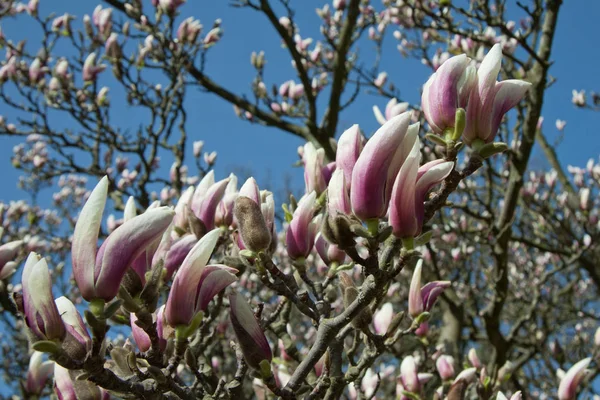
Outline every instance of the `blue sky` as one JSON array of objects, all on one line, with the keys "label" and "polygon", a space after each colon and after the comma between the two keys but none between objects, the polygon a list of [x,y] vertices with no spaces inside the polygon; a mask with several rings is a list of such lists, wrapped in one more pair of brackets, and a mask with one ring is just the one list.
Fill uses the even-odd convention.
[{"label": "blue sky", "polygon": [[[564,137],[558,149],[559,158],[563,164],[583,165],[591,157],[597,157],[600,152],[600,138],[595,128],[600,121],[600,113],[575,109],[570,102],[572,89],[600,90],[597,77],[598,53],[590,50],[597,47],[594,17],[600,14],[600,2],[578,2],[568,1],[563,3],[554,50],[554,64],[550,72],[558,79],[547,92],[543,112],[545,118],[544,131],[552,140],[558,133],[554,125],[557,118],[567,121]],[[286,175],[291,175],[297,188],[302,186],[302,172],[291,165],[297,160],[296,149],[303,141],[277,130],[240,120],[234,116],[231,105],[213,96],[192,89],[189,93],[188,104],[189,119],[187,127],[190,140],[204,140],[206,150],[219,152],[216,170],[218,177],[225,177],[234,166],[249,167],[263,183],[280,184]],[[231,90],[249,95],[254,72],[248,60],[252,51],[265,50],[268,61],[265,74],[267,86],[295,78],[285,49],[281,47],[272,27],[256,11],[229,7],[228,1],[191,0],[181,8],[181,18],[193,15],[201,21],[207,31],[217,17],[223,20],[224,37],[219,44],[211,49],[208,60],[207,72],[211,78]],[[395,48],[395,40],[387,38],[381,68],[389,73],[390,79],[400,88],[403,99],[415,103],[419,102],[420,88],[431,72],[417,60],[403,58]],[[357,122],[366,133],[373,132],[378,126],[371,109],[374,104],[384,107],[386,100],[373,95],[365,94],[340,117],[339,132]],[[14,200],[24,196],[16,187],[17,172],[9,165],[13,147],[19,141],[2,137],[3,144],[0,148],[0,165],[3,171],[0,181],[5,189],[0,195],[1,201]],[[304,0],[297,9],[296,20],[300,26],[302,36],[318,37],[318,19],[314,9],[323,5],[322,1]],[[27,37],[32,45],[37,41],[31,32],[37,29],[25,18],[2,21],[2,28],[11,36]],[[80,18],[85,14],[91,14],[97,3],[67,0],[51,4],[58,16],[66,11]],[[112,119],[134,128],[145,119],[145,114],[135,107],[112,107]],[[360,53],[365,66],[373,65],[374,55],[372,43],[361,42]],[[537,151],[532,158],[532,165],[539,167],[543,165],[543,156]],[[111,85],[110,72],[105,72],[100,79],[103,84]],[[50,3],[42,1],[40,7],[43,15],[48,12]],[[10,121],[12,111],[0,109],[1,113]],[[118,91],[113,91],[111,98],[114,105],[118,102]]]}]

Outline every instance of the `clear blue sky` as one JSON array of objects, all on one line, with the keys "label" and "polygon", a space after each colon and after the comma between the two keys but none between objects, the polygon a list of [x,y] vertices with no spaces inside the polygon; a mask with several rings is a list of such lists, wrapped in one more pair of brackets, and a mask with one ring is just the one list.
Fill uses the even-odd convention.
[{"label": "clear blue sky", "polygon": [[[551,139],[558,133],[553,124],[557,118],[568,120],[563,141],[558,149],[559,157],[563,164],[584,165],[587,160],[600,154],[600,138],[596,128],[600,122],[600,113],[575,109],[570,102],[572,88],[599,89],[600,83],[597,76],[599,56],[597,51],[596,18],[600,13],[600,2],[565,1],[561,11],[558,31],[554,48],[554,63],[551,72],[558,79],[547,92],[543,111],[545,132]],[[255,171],[260,181],[265,181],[268,175],[273,183],[280,184],[285,174],[292,174],[297,186],[302,186],[301,170],[290,165],[297,160],[296,148],[303,143],[298,139],[277,130],[240,120],[234,116],[231,105],[211,95],[191,90],[188,103],[189,118],[187,127],[190,138],[205,141],[205,150],[218,150],[217,176],[222,178],[235,166],[246,166]],[[231,8],[228,1],[191,0],[181,8],[182,18],[192,15],[200,20],[207,30],[216,18],[223,19],[224,37],[210,52],[207,71],[211,78],[232,90],[250,95],[250,85],[254,72],[248,60],[252,51],[265,50],[268,60],[265,77],[268,84],[279,84],[294,77],[285,49],[281,48],[272,28],[261,15],[251,10]],[[396,42],[387,39],[388,49],[383,56],[382,67],[401,90],[402,98],[418,104],[420,87],[430,73],[418,60],[404,59],[395,48]],[[384,108],[385,100],[371,95],[364,95],[340,117],[340,130],[358,122],[364,131],[373,132],[378,126],[370,110],[374,103]],[[0,148],[0,164],[3,171],[0,182],[5,189],[0,195],[2,201],[17,199],[24,195],[16,187],[17,173],[10,164],[12,146],[19,141],[2,137],[3,144]],[[318,18],[315,13],[315,8],[323,5],[322,1],[304,0],[295,2],[297,10],[296,19],[301,28],[301,35],[318,37]],[[72,0],[66,0],[59,2],[41,1],[40,9],[44,15],[52,8],[59,15],[67,11],[81,19],[85,13],[91,14],[97,2]],[[144,121],[145,115],[138,109],[126,106],[112,108],[112,118],[133,128]],[[8,36],[28,37],[31,44],[38,42],[25,18],[16,20],[3,20],[2,25]],[[368,43],[363,43],[360,50],[365,65],[372,65],[373,52]],[[101,82],[111,86],[110,71],[101,76]],[[539,167],[543,158],[538,152],[531,161]],[[114,104],[118,104],[118,91],[113,91],[110,96]],[[0,113],[11,119],[11,110],[0,109]]]}]

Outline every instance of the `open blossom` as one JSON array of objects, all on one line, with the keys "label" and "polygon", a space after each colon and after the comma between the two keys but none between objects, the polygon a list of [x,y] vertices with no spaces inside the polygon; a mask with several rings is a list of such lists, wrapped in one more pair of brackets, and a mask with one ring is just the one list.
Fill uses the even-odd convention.
[{"label": "open blossom", "polygon": [[98,74],[105,70],[106,65],[102,64],[96,64],[96,53],[91,53],[86,59],[84,63],[83,70],[83,81],[92,81],[96,80]]},{"label": "open blossom", "polygon": [[218,293],[237,279],[234,274],[238,270],[221,265],[207,265],[208,262],[220,236],[220,230],[216,229],[209,232],[200,239],[188,254],[177,272],[170,291],[165,310],[166,320],[171,327],[184,326],[189,326],[196,315],[205,310],[212,298]]},{"label": "open blossom", "polygon": [[212,230],[214,226],[215,215],[217,207],[222,199],[229,181],[229,179],[224,179],[215,183],[214,170],[210,170],[207,174],[200,182],[195,190],[190,203],[191,209],[195,215],[203,224],[204,231]]},{"label": "open blossom", "polygon": [[434,133],[442,134],[446,129],[454,128],[456,112],[458,108],[466,108],[467,102],[474,86],[476,82],[476,72],[474,67],[469,65],[470,59],[466,55],[462,54],[451,58],[445,61],[429,79],[424,85],[422,99],[422,107],[425,117]]},{"label": "open blossom", "polygon": [[437,281],[431,282],[421,287],[421,273],[423,261],[421,258],[417,263],[414,271],[409,290],[408,311],[410,315],[414,318],[418,317],[421,313],[430,311],[441,293],[447,288],[451,286],[451,281]]},{"label": "open blossom", "polygon": [[419,167],[421,157],[419,137],[414,137],[411,151],[401,168],[395,180],[391,195],[389,218],[395,236],[400,238],[415,237],[421,234],[424,216],[424,205],[425,197],[431,188],[439,183],[449,175],[454,166],[454,162],[445,162],[441,159],[433,161]]},{"label": "open blossom", "polygon": [[390,199],[394,180],[411,148],[418,131],[418,125],[413,125],[409,129],[410,113],[406,112],[389,121],[376,131],[372,138],[365,145],[353,168],[350,197],[354,214],[362,220],[382,217],[386,214]]},{"label": "open blossom", "polygon": [[117,293],[122,279],[127,269],[136,258],[149,246],[159,239],[172,222],[174,211],[166,206],[150,210],[126,222],[114,230],[106,239],[101,247],[97,249],[98,236],[108,190],[108,181],[105,176],[92,192],[85,204],[77,221],[73,235],[72,248],[72,260],[74,277],[83,297],[88,301],[98,298],[108,301],[113,299]]},{"label": "open blossom", "polygon": [[486,143],[493,142],[502,119],[507,112],[521,101],[531,86],[529,82],[514,79],[497,82],[496,80],[501,67],[502,57],[502,48],[500,44],[495,44],[483,60],[477,72],[477,84],[471,91],[466,112],[466,125],[463,134],[464,141],[470,146],[477,138]]}]

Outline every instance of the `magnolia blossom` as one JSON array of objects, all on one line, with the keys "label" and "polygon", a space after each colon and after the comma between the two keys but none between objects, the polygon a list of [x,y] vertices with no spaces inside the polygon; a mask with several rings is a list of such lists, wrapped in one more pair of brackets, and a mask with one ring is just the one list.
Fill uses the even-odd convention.
[{"label": "magnolia blossom", "polygon": [[230,317],[232,325],[245,359],[248,365],[256,370],[260,370],[260,363],[264,360],[271,362],[272,358],[272,352],[264,333],[254,315],[250,307],[241,294],[237,293],[229,296],[229,301],[231,310]]},{"label": "magnolia blossom", "polygon": [[408,102],[400,102],[395,98],[391,98],[386,105],[384,115],[381,111],[378,106],[374,105],[373,108],[373,112],[377,121],[382,125],[394,117],[403,113],[407,110],[409,106]]},{"label": "magnolia blossom", "polygon": [[420,167],[419,166],[421,158],[419,138],[415,135],[412,139],[412,148],[400,170],[395,180],[391,195],[389,219],[394,235],[400,238],[415,237],[421,234],[424,216],[424,205],[425,197],[431,188],[445,179],[450,173],[454,166],[454,162],[445,162],[441,159],[432,161]]},{"label": "magnolia blossom", "polygon": [[432,75],[426,83],[423,89],[422,102],[422,108],[425,116],[432,130],[440,135],[450,128],[454,128],[456,112],[458,108],[465,108],[473,87],[476,82],[476,73],[475,68],[469,65],[470,59],[466,55],[462,54],[451,58],[444,62],[440,68]]},{"label": "magnolia blossom", "polygon": [[127,269],[135,259],[160,238],[171,223],[175,212],[166,206],[150,210],[126,222],[114,230],[106,239],[98,250],[97,245],[99,231],[108,191],[108,181],[105,176],[95,188],[86,202],[77,221],[73,235],[72,248],[72,260],[74,277],[83,297],[88,301],[97,298],[107,301],[111,300],[116,296],[122,279]]},{"label": "magnolia blossom", "polygon": [[418,317],[421,313],[430,311],[441,293],[447,288],[451,286],[451,281],[437,281],[431,282],[421,287],[421,273],[423,261],[420,258],[415,268],[411,282],[409,291],[408,310],[410,315],[414,318]]},{"label": "magnolia blossom", "polygon": [[209,302],[215,295],[237,279],[234,274],[238,270],[221,265],[207,265],[208,262],[220,236],[220,229],[215,229],[203,236],[187,255],[176,275],[172,285],[166,305],[165,312],[166,321],[173,327],[190,325],[197,314],[205,310]]},{"label": "magnolia blossom", "polygon": [[468,103],[466,117],[466,125],[463,135],[464,141],[470,145],[477,139],[486,143],[493,142],[503,117],[508,111],[520,102],[531,85],[528,81],[516,80],[507,80],[500,82],[495,81],[501,68],[502,54],[501,44],[496,44],[484,58],[477,72],[477,84],[471,91]]},{"label": "magnolia blossom", "polygon": [[591,358],[585,358],[572,366],[562,378],[558,390],[558,400],[572,400],[576,399],[578,389],[582,381],[585,376],[586,370],[592,360]]},{"label": "magnolia blossom", "polygon": [[406,112],[392,119],[382,126],[365,145],[353,168],[350,195],[353,211],[356,216],[362,220],[384,217],[387,212],[392,190],[393,183],[400,168],[411,148],[418,131],[418,125],[412,125],[409,129],[410,113]]},{"label": "magnolia blossom", "polygon": [[286,238],[287,252],[290,258],[295,259],[302,258],[306,258],[312,250],[314,244],[316,232],[318,225],[312,222],[316,204],[316,194],[314,191],[302,197],[299,202],[286,233]]}]

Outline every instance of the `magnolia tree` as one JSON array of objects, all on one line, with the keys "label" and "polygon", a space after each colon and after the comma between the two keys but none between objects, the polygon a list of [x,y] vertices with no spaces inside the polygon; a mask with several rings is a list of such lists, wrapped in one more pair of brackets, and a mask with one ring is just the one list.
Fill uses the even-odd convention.
[{"label": "magnolia tree", "polygon": [[[21,171],[20,186],[32,194],[32,200],[2,204],[0,264],[4,374],[3,390],[30,398],[56,395],[62,399],[131,398],[282,399],[550,399],[597,398],[600,346],[598,291],[600,287],[598,190],[600,165],[591,160],[584,168],[563,169],[541,128],[541,113],[547,87],[551,82],[552,49],[561,0],[530,0],[510,7],[518,22],[507,19],[505,1],[337,0],[316,10],[321,37],[303,37],[289,0],[238,0],[232,5],[253,10],[256,23],[268,23],[295,69],[287,82],[270,81],[266,55],[257,48],[249,61],[256,72],[251,93],[236,93],[206,73],[211,48],[219,46],[227,16],[207,28],[190,15],[184,0],[106,0],[83,16],[43,14],[36,0],[26,3],[0,1],[0,17],[38,26],[41,37],[18,41],[4,32],[0,37],[6,56],[0,69],[0,97],[3,106],[0,133],[23,141],[14,148],[13,166]],[[189,142],[187,95],[193,87],[231,103],[238,118],[300,137],[307,143],[298,150],[306,187],[277,206],[273,193],[258,186],[255,178],[215,177],[216,152],[204,152],[203,142]],[[358,49],[362,44],[420,59],[433,74],[423,85],[420,105],[403,102],[385,70],[364,67]],[[371,134],[354,125],[341,133],[340,116],[367,90],[390,100],[384,111],[373,107],[381,127]],[[119,101],[147,115],[133,132],[111,120]],[[590,110],[598,109],[598,96],[574,89],[573,105]],[[534,144],[538,143],[551,168],[540,172],[528,167]],[[160,166],[160,157],[174,161],[169,170]],[[43,202],[48,186],[56,192]],[[191,146],[195,158],[185,157]]]}]

